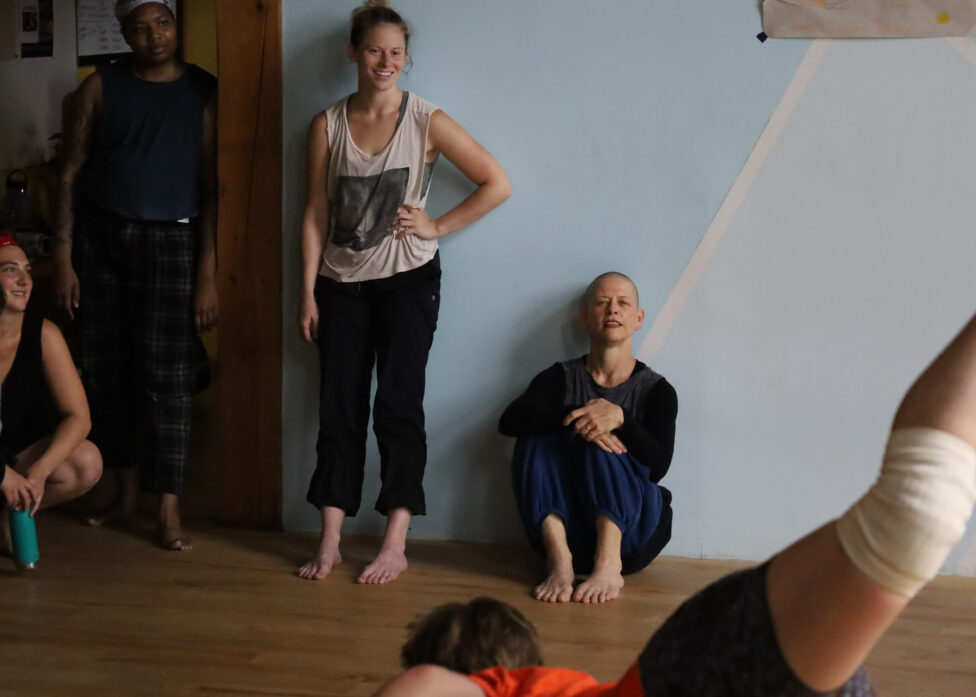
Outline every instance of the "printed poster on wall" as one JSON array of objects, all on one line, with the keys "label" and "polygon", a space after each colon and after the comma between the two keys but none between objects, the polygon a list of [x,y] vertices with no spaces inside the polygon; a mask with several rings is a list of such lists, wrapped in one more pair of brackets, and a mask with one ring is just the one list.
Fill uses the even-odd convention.
[{"label": "printed poster on wall", "polygon": [[40,58],[53,56],[53,0],[26,0],[21,3],[20,19],[21,39],[20,58]]},{"label": "printed poster on wall", "polygon": [[76,6],[77,20],[77,54],[81,65],[98,62],[129,52],[129,48],[122,37],[114,10],[116,0],[77,0]]},{"label": "printed poster on wall", "polygon": [[919,37],[955,37],[976,35],[976,0],[763,0],[763,30],[768,36],[776,38],[896,38]]}]

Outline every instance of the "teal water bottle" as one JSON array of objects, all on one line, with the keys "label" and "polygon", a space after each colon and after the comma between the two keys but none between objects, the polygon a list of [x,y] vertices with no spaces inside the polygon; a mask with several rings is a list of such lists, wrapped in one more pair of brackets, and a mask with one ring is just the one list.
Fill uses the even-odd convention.
[{"label": "teal water bottle", "polygon": [[10,527],[12,540],[14,561],[20,570],[28,571],[36,568],[39,557],[39,553],[34,519],[30,515],[28,511],[16,511],[10,510]]}]

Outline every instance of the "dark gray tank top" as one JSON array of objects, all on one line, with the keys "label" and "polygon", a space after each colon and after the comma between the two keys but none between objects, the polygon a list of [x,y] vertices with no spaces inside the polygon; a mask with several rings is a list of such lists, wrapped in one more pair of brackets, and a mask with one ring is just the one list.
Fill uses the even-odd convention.
[{"label": "dark gray tank top", "polygon": [[199,211],[202,153],[203,111],[216,90],[216,77],[192,64],[183,76],[171,82],[159,83],[145,81],[133,75],[126,64],[106,66],[100,70],[103,98],[102,117],[94,135],[91,151],[80,180],[80,190],[84,200],[98,208],[128,219],[144,221],[174,221],[196,216]]},{"label": "dark gray tank top", "polygon": [[564,369],[566,383],[564,392],[566,401],[564,405],[567,409],[577,408],[585,404],[591,399],[602,398],[621,407],[626,412],[633,414],[640,422],[644,422],[643,406],[646,402],[646,395],[662,377],[638,360],[630,379],[613,387],[605,387],[597,384],[587,370],[584,356],[561,363]]}]

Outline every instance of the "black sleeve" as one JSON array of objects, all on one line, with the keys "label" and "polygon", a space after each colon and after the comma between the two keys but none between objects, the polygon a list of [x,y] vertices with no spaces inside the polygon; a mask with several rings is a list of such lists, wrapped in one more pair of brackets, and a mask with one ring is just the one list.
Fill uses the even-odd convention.
[{"label": "black sleeve", "polygon": [[644,408],[645,418],[643,422],[639,421],[634,414],[625,411],[624,424],[616,430],[617,435],[634,457],[650,469],[650,480],[656,483],[664,477],[670,466],[673,453],[677,407],[677,398],[675,389],[662,377],[646,394]]},{"label": "black sleeve", "polygon": [[565,388],[564,369],[559,362],[538,374],[531,382],[527,390],[510,404],[501,415],[498,428],[502,434],[515,437],[532,435],[540,433],[557,431],[563,428],[562,421],[568,410],[562,405]]}]

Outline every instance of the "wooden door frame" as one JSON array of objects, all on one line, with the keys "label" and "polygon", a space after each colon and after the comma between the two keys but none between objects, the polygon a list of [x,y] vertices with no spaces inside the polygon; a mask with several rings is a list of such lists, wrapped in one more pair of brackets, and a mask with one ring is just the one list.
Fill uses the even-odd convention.
[{"label": "wooden door frame", "polygon": [[219,523],[267,529],[281,529],[282,495],[282,103],[281,0],[215,0],[218,54],[218,170],[219,192],[218,251],[218,292],[220,300],[216,384],[216,456],[219,461],[219,490],[213,493]]}]

